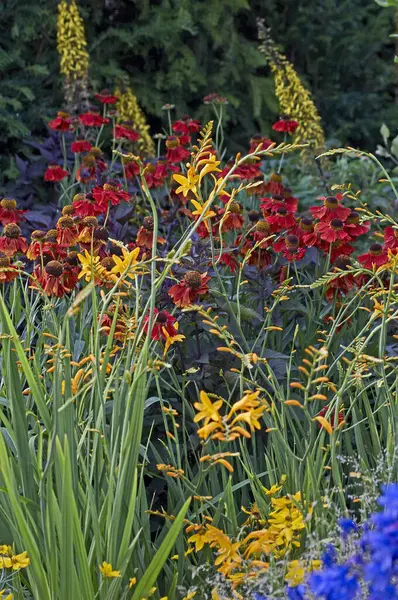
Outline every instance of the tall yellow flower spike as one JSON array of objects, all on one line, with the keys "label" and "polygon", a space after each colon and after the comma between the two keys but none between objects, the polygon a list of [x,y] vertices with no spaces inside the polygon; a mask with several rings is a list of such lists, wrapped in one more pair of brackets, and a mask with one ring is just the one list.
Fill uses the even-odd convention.
[{"label": "tall yellow flower spike", "polygon": [[138,103],[137,99],[130,87],[123,93],[118,87],[115,91],[115,95],[119,98],[116,107],[119,114],[119,121],[126,121],[131,122],[134,128],[140,136],[137,142],[137,144],[141,152],[145,156],[155,156],[155,148],[154,143],[150,135],[149,128],[144,114]]},{"label": "tall yellow flower spike", "polygon": [[74,108],[72,104],[88,98],[87,87],[87,81],[89,62],[89,55],[87,51],[87,44],[83,20],[80,14],[76,0],[72,0],[70,3],[66,0],[62,0],[58,6],[57,33],[57,48],[60,58],[60,71],[65,77],[65,98],[69,107]]},{"label": "tall yellow flower spike", "polygon": [[[280,53],[270,35],[269,30],[265,27],[263,19],[258,19],[258,26],[259,38],[261,42],[259,49],[267,58],[274,77],[276,95],[278,99],[281,113],[298,122],[299,126],[296,131],[293,139],[294,143],[309,143],[311,150],[318,153],[323,151],[325,146],[325,137],[320,116],[309,92],[303,84],[293,66],[284,55]],[[306,154],[305,148],[302,153]]]}]

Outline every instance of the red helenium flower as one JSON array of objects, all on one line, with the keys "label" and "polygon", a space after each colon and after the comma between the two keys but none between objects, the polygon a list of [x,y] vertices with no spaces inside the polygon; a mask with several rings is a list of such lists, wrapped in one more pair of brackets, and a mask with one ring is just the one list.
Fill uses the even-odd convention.
[{"label": "red helenium flower", "polygon": [[[172,337],[176,335],[177,329],[176,325],[177,319],[166,311],[165,310],[160,312],[156,307],[154,310],[154,320],[153,327],[151,333],[151,339],[155,340],[159,340],[161,338],[166,339],[163,329],[165,329],[169,336]],[[145,333],[148,333],[148,329],[150,318],[148,314],[144,321],[144,329]]]},{"label": "red helenium flower", "polygon": [[3,198],[0,203],[0,222],[3,226],[10,223],[18,223],[22,220],[25,220],[22,215],[28,211],[20,210],[16,208],[17,204],[14,199]]},{"label": "red helenium flower", "polygon": [[109,119],[101,116],[99,112],[89,111],[83,114],[79,115],[79,119],[82,124],[87,127],[99,127],[109,123]]},{"label": "red helenium flower", "polygon": [[357,260],[361,264],[366,268],[371,270],[375,267],[379,267],[388,262],[388,254],[381,244],[376,243],[371,245],[368,252],[358,256]]},{"label": "red helenium flower", "polygon": [[67,171],[58,165],[54,164],[50,164],[44,174],[44,180],[46,181],[50,181],[57,182],[62,180],[69,175],[68,171]]},{"label": "red helenium flower", "polygon": [[297,121],[286,118],[282,118],[272,125],[272,129],[276,131],[290,134],[294,134],[299,125]]},{"label": "red helenium flower", "polygon": [[171,287],[168,294],[176,306],[181,307],[190,306],[198,297],[207,293],[209,289],[207,283],[210,279],[206,272],[202,274],[196,271],[189,271],[179,283]]},{"label": "red helenium flower", "polygon": [[71,151],[74,153],[79,153],[86,152],[90,151],[92,147],[91,143],[87,140],[75,140],[71,145]]},{"label": "red helenium flower", "polygon": [[56,118],[50,121],[48,125],[52,130],[64,132],[71,130],[71,121],[69,113],[63,111],[59,111]]},{"label": "red helenium flower", "polygon": [[335,196],[323,197],[318,198],[323,201],[323,206],[313,206],[309,208],[311,214],[314,218],[322,220],[327,222],[334,218],[341,219],[339,220],[345,221],[350,214],[351,213],[351,209],[343,206],[340,202],[344,196],[339,194]]}]

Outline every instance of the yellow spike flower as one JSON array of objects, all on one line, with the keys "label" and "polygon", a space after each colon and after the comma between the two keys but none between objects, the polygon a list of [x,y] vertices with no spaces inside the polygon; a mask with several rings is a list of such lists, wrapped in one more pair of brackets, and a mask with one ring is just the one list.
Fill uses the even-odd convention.
[{"label": "yellow spike flower", "polygon": [[87,43],[85,35],[84,23],[79,11],[76,0],[72,0],[69,4],[66,0],[62,0],[58,6],[57,35],[57,48],[60,58],[60,71],[66,78],[74,80],[85,78],[87,75],[89,63],[89,56],[87,50]]},{"label": "yellow spike flower", "polygon": [[318,153],[324,151],[325,137],[320,116],[309,91],[305,87],[293,66],[284,55],[280,53],[265,27],[264,22],[258,19],[259,38],[261,42],[259,50],[267,57],[274,78],[276,95],[279,102],[281,113],[298,122],[299,125],[292,140],[296,143],[308,142],[313,151]]}]

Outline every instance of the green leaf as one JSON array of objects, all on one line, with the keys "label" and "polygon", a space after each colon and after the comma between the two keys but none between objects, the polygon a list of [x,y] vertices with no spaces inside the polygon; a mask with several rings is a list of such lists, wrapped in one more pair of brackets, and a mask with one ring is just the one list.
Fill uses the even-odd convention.
[{"label": "green leaf", "polygon": [[178,514],[176,518],[161,545],[152,560],[144,575],[138,583],[131,600],[140,600],[147,595],[155,583],[158,576],[173,547],[174,544],[181,530],[185,516],[191,501],[189,497]]}]

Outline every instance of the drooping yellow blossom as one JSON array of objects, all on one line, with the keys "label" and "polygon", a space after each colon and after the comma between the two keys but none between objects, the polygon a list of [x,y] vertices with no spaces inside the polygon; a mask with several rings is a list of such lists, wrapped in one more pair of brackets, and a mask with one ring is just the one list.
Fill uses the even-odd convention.
[{"label": "drooping yellow blossom", "polygon": [[111,564],[104,561],[100,566],[99,568],[104,578],[117,578],[121,576],[121,572],[118,570],[113,570],[113,568]]},{"label": "drooping yellow blossom", "polygon": [[181,185],[176,189],[176,194],[182,193],[185,198],[191,190],[197,196],[197,189],[196,185],[199,180],[199,175],[196,175],[194,169],[191,165],[188,169],[186,176],[179,174],[174,174],[173,177],[176,182]]},{"label": "drooping yellow blossom", "polygon": [[0,593],[0,598],[3,600],[13,600],[14,597],[12,593],[8,593],[7,596],[4,596],[4,595],[6,592],[6,590],[1,590]]},{"label": "drooping yellow blossom", "polygon": [[116,107],[119,114],[119,122],[130,122],[140,136],[137,142],[137,144],[143,156],[148,157],[154,156],[155,152],[155,146],[149,132],[149,125],[148,125],[144,114],[138,103],[137,99],[130,87],[125,91],[123,92],[119,89],[115,89],[115,95],[119,98]]},{"label": "drooping yellow blossom", "polygon": [[164,356],[167,354],[168,350],[172,344],[183,341],[185,338],[185,336],[177,333],[178,323],[175,323],[175,328],[176,332],[175,335],[170,335],[166,328],[162,326],[162,331],[165,339],[164,352]]},{"label": "drooping yellow blossom", "polygon": [[194,418],[195,423],[203,419],[207,425],[210,421],[221,422],[221,417],[219,411],[223,404],[223,400],[220,399],[213,403],[207,393],[202,390],[200,393],[200,402],[194,403],[194,406],[198,413]]},{"label": "drooping yellow blossom", "polygon": [[138,247],[130,251],[122,247],[122,257],[116,255],[112,255],[112,259],[114,260],[115,264],[111,271],[111,273],[120,277],[120,276],[132,278],[138,273],[136,267],[139,262],[138,257],[140,252],[140,248]]},{"label": "drooping yellow blossom", "polygon": [[11,558],[12,568],[13,570],[17,570],[25,568],[30,565],[30,559],[28,556],[26,551],[23,552],[17,555],[13,555]]},{"label": "drooping yellow blossom", "polygon": [[277,492],[281,490],[285,482],[286,482],[287,477],[285,474],[281,476],[280,485],[275,484],[270,487],[272,488],[267,489],[266,487],[262,487],[267,496],[272,496],[276,494]]},{"label": "drooping yellow blossom", "polygon": [[202,403],[195,403],[194,406],[199,412],[194,419],[194,423],[204,419],[204,424],[198,431],[198,435],[203,439],[209,438],[221,441],[232,441],[242,436],[250,439],[251,433],[242,425],[247,424],[251,432],[261,428],[259,420],[262,416],[267,407],[266,403],[258,399],[259,395],[259,391],[253,392],[245,392],[243,398],[232,406],[230,411],[226,416],[222,416],[219,411],[223,404],[222,398],[213,404],[207,394],[202,391],[200,396]]},{"label": "drooping yellow blossom", "polygon": [[87,43],[85,35],[84,24],[76,0],[71,0],[70,4],[67,0],[62,0],[58,6],[57,35],[57,48],[60,58],[60,71],[68,80],[84,79],[87,75],[89,63],[89,56],[87,50]]},{"label": "drooping yellow blossom", "polygon": [[[79,279],[84,277],[86,282],[89,282],[93,280],[97,280],[102,281],[105,279],[112,280],[111,276],[101,264],[100,262],[101,260],[99,255],[95,256],[91,254],[86,250],[84,250],[84,254],[79,253],[77,256],[82,266],[82,268],[78,276]],[[116,279],[114,275],[112,279]]]},{"label": "drooping yellow blossom", "polygon": [[137,578],[135,577],[131,578],[130,577],[129,584],[129,589],[130,589],[136,584],[137,580]]},{"label": "drooping yellow blossom", "polygon": [[207,462],[211,462],[212,465],[219,464],[223,465],[231,474],[234,470],[232,466],[226,458],[235,456],[239,456],[238,452],[233,453],[229,452],[225,452],[223,453],[219,453],[212,455],[207,455],[200,458],[200,463]]},{"label": "drooping yellow blossom", "polygon": [[281,113],[298,122],[299,125],[292,140],[296,143],[309,143],[312,150],[318,153],[323,151],[325,146],[325,137],[320,116],[308,90],[307,90],[293,66],[284,55],[280,53],[261,19],[258,22],[259,37],[261,44],[259,49],[266,57],[274,77],[276,95],[279,102]]},{"label": "drooping yellow blossom", "polygon": [[162,472],[165,472],[166,475],[175,479],[180,478],[184,476],[184,471],[173,466],[169,464],[163,464],[161,463],[156,465],[157,469]]}]

